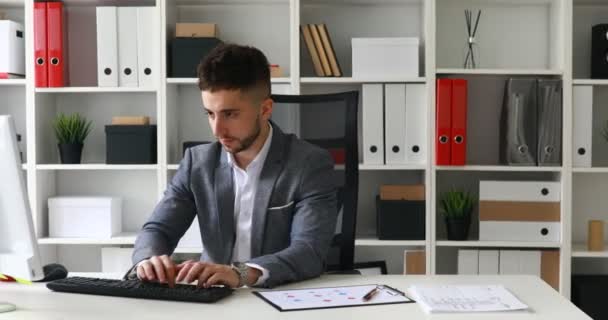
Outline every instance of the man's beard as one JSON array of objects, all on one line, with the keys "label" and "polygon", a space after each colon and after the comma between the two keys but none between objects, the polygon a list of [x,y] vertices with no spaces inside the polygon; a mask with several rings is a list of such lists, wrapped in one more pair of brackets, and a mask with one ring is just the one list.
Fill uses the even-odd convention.
[{"label": "man's beard", "polygon": [[254,132],[250,135],[242,139],[238,140],[239,144],[238,144],[233,151],[227,150],[227,151],[233,153],[231,154],[236,154],[245,150],[249,148],[259,136],[261,133],[261,127],[259,121],[259,115],[256,119],[255,123]]}]

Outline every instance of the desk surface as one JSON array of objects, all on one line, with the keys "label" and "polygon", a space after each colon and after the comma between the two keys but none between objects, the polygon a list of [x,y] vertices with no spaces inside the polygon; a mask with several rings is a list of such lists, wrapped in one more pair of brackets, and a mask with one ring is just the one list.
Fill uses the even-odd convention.
[{"label": "desk surface", "polygon": [[200,304],[99,296],[51,292],[43,284],[25,285],[0,283],[0,301],[7,301],[17,305],[17,311],[0,315],[0,319],[112,319],[211,319],[215,320],[232,319],[261,319],[266,320],[281,319],[372,319],[380,317],[386,319],[497,319],[511,320],[538,319],[564,320],[591,319],[566,299],[537,277],[527,276],[464,276],[460,275],[418,276],[385,275],[380,276],[334,275],[280,287],[282,289],[383,283],[405,291],[411,284],[503,284],[532,309],[532,311],[501,313],[463,314],[446,314],[426,315],[417,304],[402,304],[302,311],[280,312],[251,293],[250,289],[239,289],[231,296],[213,304]]}]

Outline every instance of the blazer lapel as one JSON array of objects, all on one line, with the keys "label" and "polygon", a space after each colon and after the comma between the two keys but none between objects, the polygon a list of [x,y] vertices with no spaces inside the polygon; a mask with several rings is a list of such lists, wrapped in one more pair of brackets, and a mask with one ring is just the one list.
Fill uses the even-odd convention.
[{"label": "blazer lapel", "polygon": [[222,255],[218,257],[222,260],[216,262],[220,263],[229,264],[231,261],[235,238],[234,221],[234,203],[235,199],[233,183],[233,174],[231,165],[227,161],[227,156],[226,151],[222,149],[219,165],[216,171],[214,184],[215,188],[217,203],[217,211],[219,223],[219,235],[218,252]]},{"label": "blazer lapel", "polygon": [[271,145],[262,170],[260,174],[257,190],[255,197],[252,215],[251,255],[252,258],[260,256],[262,252],[263,240],[267,210],[271,195],[277,178],[281,170],[286,136],[276,125],[273,125],[273,135]]}]

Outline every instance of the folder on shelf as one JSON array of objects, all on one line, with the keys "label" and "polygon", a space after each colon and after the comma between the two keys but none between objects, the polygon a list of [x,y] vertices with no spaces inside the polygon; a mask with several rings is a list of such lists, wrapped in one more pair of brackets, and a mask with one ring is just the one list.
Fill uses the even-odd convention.
[{"label": "folder on shelf", "polygon": [[140,87],[147,87],[156,88],[160,72],[158,65],[159,61],[158,49],[159,45],[160,33],[157,27],[159,24],[156,14],[156,7],[137,7],[137,41],[138,83]]},{"label": "folder on shelf", "polygon": [[404,270],[403,275],[422,275],[426,274],[426,255],[424,250],[404,250]]},{"label": "folder on shelf", "polygon": [[98,87],[118,87],[118,54],[117,7],[104,6],[106,7],[96,7],[97,42],[97,63]]},{"label": "folder on shelf", "polygon": [[592,167],[592,133],[593,113],[593,86],[589,85],[581,86],[577,85],[573,87],[573,104],[572,108],[573,112],[573,159],[573,166],[578,167]]},{"label": "folder on shelf", "polygon": [[500,180],[494,181],[484,180],[480,180],[479,185],[479,200],[500,201],[520,201],[543,202],[559,202],[561,198],[560,190],[562,183],[554,181],[506,181]]},{"label": "folder on shelf", "polygon": [[315,46],[310,29],[308,25],[305,24],[300,26],[300,30],[305,43],[307,49],[311,57],[311,58],[316,76],[321,77],[325,76],[323,68],[321,65],[320,59]]},{"label": "folder on shelf", "polygon": [[537,84],[538,96],[538,149],[537,154],[539,166],[557,166],[561,165],[562,142],[562,84],[561,80],[545,79],[539,79]]},{"label": "folder on shelf", "polygon": [[406,163],[415,164],[422,164],[426,162],[427,153],[426,149],[427,131],[427,108],[426,89],[425,84],[405,84],[405,151]]},{"label": "folder on shelf", "polygon": [[320,60],[323,71],[326,76],[332,76],[332,72],[327,55],[322,43],[319,31],[314,24],[308,24],[312,37],[314,43]]},{"label": "folder on shelf", "polygon": [[381,165],[385,164],[384,151],[384,139],[383,134],[384,126],[383,122],[384,118],[383,88],[382,84],[362,84],[362,120],[363,124],[362,128],[363,134],[363,163]]},{"label": "folder on shelf", "polygon": [[134,87],[138,86],[138,77],[137,24],[137,7],[118,7],[117,11],[118,31],[118,61],[119,71],[118,82],[120,87]]},{"label": "folder on shelf", "polygon": [[559,291],[559,285],[560,263],[560,254],[559,250],[541,250],[541,278],[550,285],[556,290]]},{"label": "folder on shelf", "polygon": [[436,137],[435,141],[436,149],[436,165],[450,165],[451,161],[451,110],[452,88],[452,79],[437,79],[436,106]]},{"label": "folder on shelf", "polygon": [[6,79],[10,77],[14,78],[25,77],[25,60],[24,62],[25,52],[24,29],[23,24],[10,20],[0,20],[0,77]]},{"label": "folder on shelf", "polygon": [[465,165],[466,161],[466,152],[467,116],[467,80],[463,79],[452,79],[451,119],[451,160],[450,165]]},{"label": "folder on shelf", "polygon": [[316,26],[321,38],[323,46],[325,50],[331,70],[333,76],[342,77],[342,72],[339,64],[337,58],[335,51],[330,38],[328,30],[325,24],[317,24]]},{"label": "folder on shelf", "polygon": [[64,17],[63,2],[47,2],[47,44],[48,54],[47,58],[48,76],[48,87],[64,87],[66,84],[66,74],[67,44],[64,27]]},{"label": "folder on shelf", "polygon": [[556,290],[559,290],[559,250],[512,250],[500,250],[499,258],[500,264],[500,274],[524,274],[538,276],[550,285]]},{"label": "folder on shelf", "polygon": [[473,249],[458,249],[458,256],[457,273],[465,275],[474,275],[478,274],[479,258],[479,250]]},{"label": "folder on shelf", "polygon": [[47,58],[48,54],[47,45],[47,10],[46,3],[42,2],[34,2],[34,36],[35,78],[35,87],[48,87],[48,81]]},{"label": "folder on shelf", "polygon": [[478,274],[485,275],[494,275],[499,274],[499,250],[479,250]]},{"label": "folder on shelf", "polygon": [[385,119],[384,124],[385,134],[386,160],[386,164],[392,165],[405,164],[406,162],[406,115],[406,84],[385,84],[384,88],[385,92],[385,110],[384,115]]},{"label": "folder on shelf", "polygon": [[510,165],[526,165],[535,166],[537,162],[537,98],[536,79],[514,79],[512,78],[507,81],[505,88],[500,130],[501,130],[500,157],[502,163]]}]

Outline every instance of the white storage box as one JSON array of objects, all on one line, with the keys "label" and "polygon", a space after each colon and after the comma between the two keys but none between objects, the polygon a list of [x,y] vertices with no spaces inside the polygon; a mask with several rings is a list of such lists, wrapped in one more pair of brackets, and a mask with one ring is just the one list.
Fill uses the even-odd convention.
[{"label": "white storage box", "polygon": [[0,20],[0,73],[3,73],[13,75],[25,75],[24,27],[19,23],[8,20]]},{"label": "white storage box", "polygon": [[419,77],[419,42],[418,38],[396,38],[352,38],[352,74],[353,78],[380,78],[403,77]]},{"label": "white storage box", "polygon": [[94,238],[109,238],[121,232],[122,224],[122,202],[121,198],[109,197],[56,197],[48,199],[49,215],[49,237],[71,237]]}]

